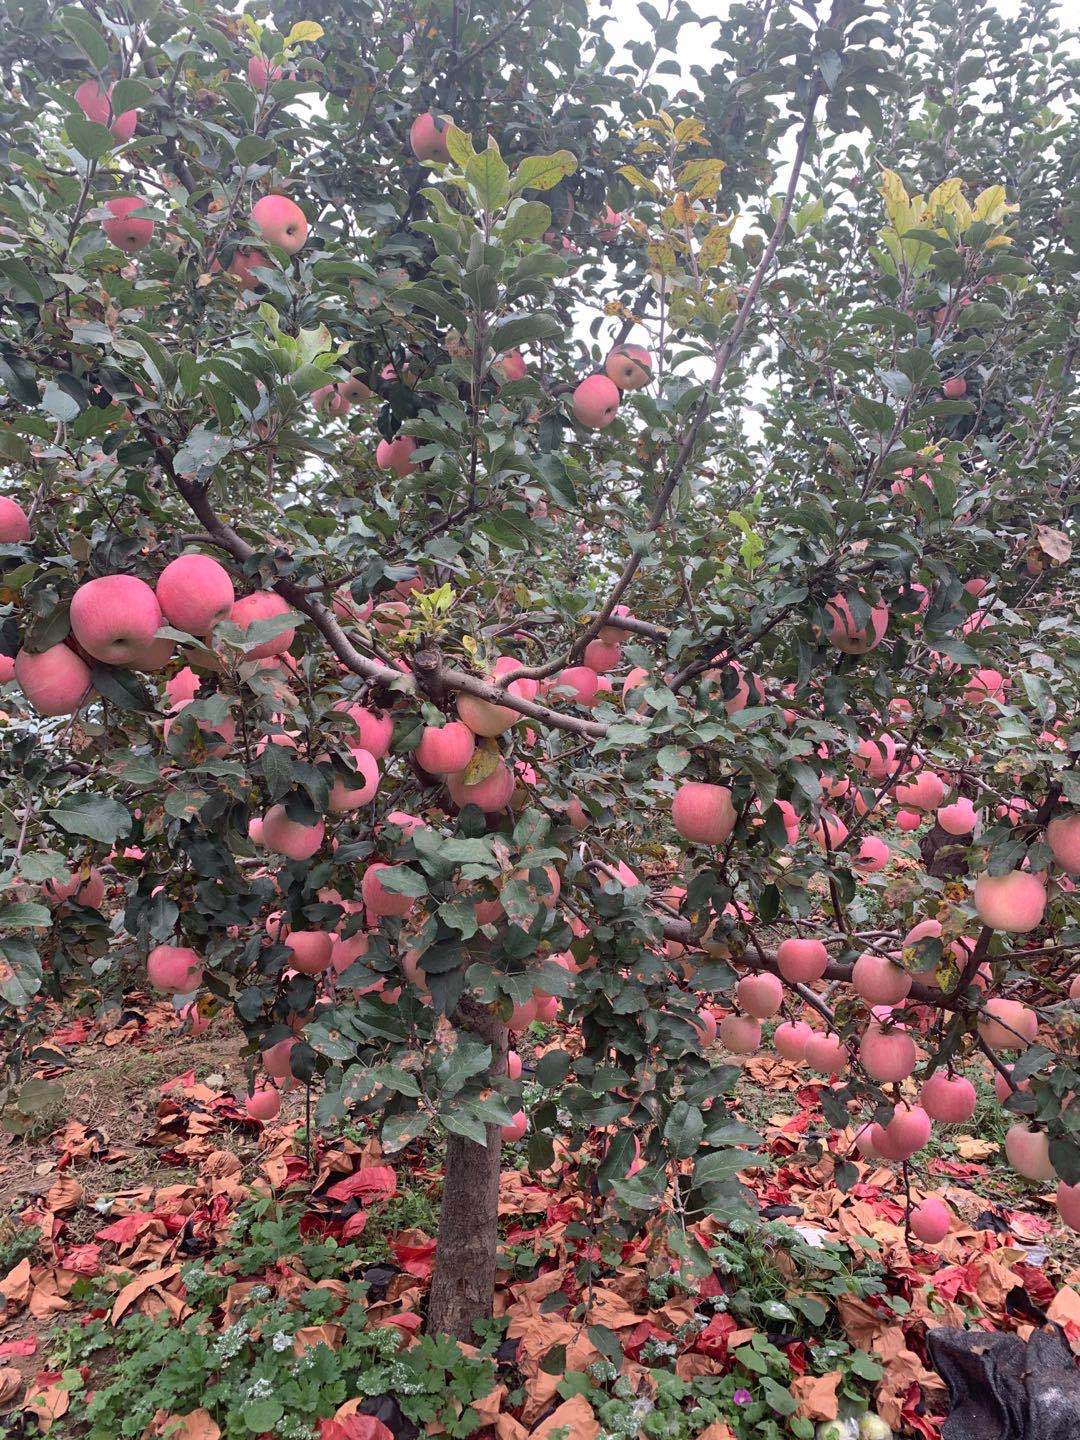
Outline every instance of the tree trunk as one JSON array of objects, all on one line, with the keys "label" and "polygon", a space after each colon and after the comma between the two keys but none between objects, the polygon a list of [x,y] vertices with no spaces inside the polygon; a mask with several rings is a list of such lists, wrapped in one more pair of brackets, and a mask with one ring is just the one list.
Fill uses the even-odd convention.
[{"label": "tree trunk", "polygon": [[[486,1146],[453,1134],[448,1136],[443,1196],[436,1245],[435,1264],[429,1296],[427,1330],[432,1334],[447,1333],[461,1341],[475,1342],[474,1323],[492,1316],[498,1237],[498,1206],[502,1143],[499,1125],[488,1125]],[[455,1018],[460,1028],[477,1036],[492,1046],[492,1076],[506,1073],[507,1029],[488,1009],[464,999]]]}]

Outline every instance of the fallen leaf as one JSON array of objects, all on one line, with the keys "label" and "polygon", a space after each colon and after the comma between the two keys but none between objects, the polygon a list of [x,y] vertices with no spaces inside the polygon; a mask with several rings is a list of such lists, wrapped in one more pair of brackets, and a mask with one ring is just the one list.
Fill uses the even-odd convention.
[{"label": "fallen leaf", "polygon": [[206,1409],[200,1408],[182,1416],[167,1416],[159,1433],[163,1440],[220,1440],[220,1428]]},{"label": "fallen leaf", "polygon": [[23,1379],[19,1371],[12,1367],[2,1367],[0,1371],[0,1405],[6,1404],[16,1396],[22,1387]]},{"label": "fallen leaf", "polygon": [[24,1305],[29,1297],[31,1288],[31,1267],[29,1258],[23,1258],[0,1282],[0,1293],[11,1305]]},{"label": "fallen leaf", "polygon": [[825,1421],[837,1418],[838,1412],[837,1387],[841,1378],[840,1372],[830,1372],[823,1376],[805,1375],[793,1380],[790,1387],[792,1395],[797,1401],[798,1413],[808,1419]]},{"label": "fallen leaf", "polygon": [[565,1440],[594,1440],[599,1434],[599,1425],[587,1400],[581,1395],[576,1395],[562,1404],[530,1433],[530,1440],[552,1440],[553,1436],[565,1433]]},{"label": "fallen leaf", "polygon": [[138,1277],[120,1290],[110,1315],[111,1323],[116,1324],[134,1303],[149,1290],[178,1275],[181,1268],[179,1264],[173,1264],[162,1269],[153,1271]]}]

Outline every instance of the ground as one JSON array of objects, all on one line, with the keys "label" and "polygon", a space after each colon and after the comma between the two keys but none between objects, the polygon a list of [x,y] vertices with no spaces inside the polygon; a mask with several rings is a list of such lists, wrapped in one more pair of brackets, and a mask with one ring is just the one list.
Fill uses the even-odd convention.
[{"label": "ground", "polygon": [[[957,1215],[953,1233],[933,1249],[904,1243],[902,1182],[892,1167],[861,1164],[846,1192],[834,1180],[851,1136],[830,1131],[808,1073],[765,1053],[743,1060],[733,1116],[765,1135],[767,1164],[745,1173],[763,1208],[757,1225],[700,1225],[711,1268],[679,1275],[677,1260],[650,1232],[618,1237],[573,1183],[573,1165],[531,1176],[522,1147],[507,1147],[502,1197],[504,1247],[494,1323],[473,1355],[420,1339],[440,1184],[437,1152],[413,1146],[389,1162],[363,1128],[307,1140],[304,1088],[291,1089],[278,1119],[267,1127],[244,1117],[242,1040],[223,1015],[198,1040],[181,1033],[168,1006],[134,995],[123,1014],[103,1023],[59,1018],[11,1133],[0,1139],[0,1403],[13,1436],[176,1435],[181,1440],[320,1434],[322,1440],[386,1440],[356,1417],[379,1416],[396,1440],[423,1433],[505,1440],[566,1435],[571,1440],[652,1435],[720,1440],[812,1434],[813,1422],[873,1405],[898,1433],[936,1438],[947,1396],[927,1362],[925,1331],[940,1324],[1016,1330],[1022,1335],[1048,1313],[1080,1351],[1080,1270],[1048,1196],[1003,1165],[1003,1116],[981,1071],[979,1109],[970,1127],[938,1130],[925,1169]],[[550,1037],[537,1026],[522,1049],[533,1061]]]}]

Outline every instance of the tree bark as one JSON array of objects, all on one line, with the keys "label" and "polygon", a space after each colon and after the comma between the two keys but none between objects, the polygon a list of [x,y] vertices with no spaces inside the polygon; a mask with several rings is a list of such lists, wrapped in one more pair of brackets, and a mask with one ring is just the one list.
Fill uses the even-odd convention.
[{"label": "tree bark", "polygon": [[[461,1341],[475,1342],[475,1322],[490,1318],[493,1308],[498,1237],[498,1208],[502,1141],[499,1125],[486,1126],[486,1146],[453,1134],[448,1136],[443,1196],[437,1236],[434,1271],[429,1295],[427,1329],[432,1334],[446,1333]],[[456,1017],[459,1026],[492,1046],[492,1076],[506,1073],[507,1028],[489,1009],[464,999]]]}]

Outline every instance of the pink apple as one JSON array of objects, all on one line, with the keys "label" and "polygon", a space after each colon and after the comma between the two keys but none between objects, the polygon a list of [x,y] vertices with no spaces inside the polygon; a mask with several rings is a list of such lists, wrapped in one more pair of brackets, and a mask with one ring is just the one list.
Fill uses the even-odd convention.
[{"label": "pink apple", "polygon": [[386,888],[382,882],[381,876],[400,868],[380,862],[373,862],[366,867],[361,884],[361,891],[370,921],[386,917],[405,918],[414,906],[413,898]]},{"label": "pink apple", "polygon": [[203,554],[185,554],[170,562],[159,575],[155,591],[160,608],[169,624],[193,636],[206,636],[219,621],[227,617],[235,601],[234,587],[229,574],[219,562]]},{"label": "pink apple", "polygon": [[281,67],[271,63],[264,57],[260,55],[254,55],[249,58],[247,69],[247,76],[248,82],[252,89],[260,93],[266,92],[269,87],[275,84],[282,78],[283,72]]},{"label": "pink apple", "polygon": [[966,1123],[974,1115],[977,1103],[977,1094],[971,1082],[963,1076],[951,1076],[945,1071],[937,1070],[923,1084],[919,1099],[922,1107],[932,1119],[941,1123],[954,1124]]},{"label": "pink apple", "polygon": [[782,983],[778,977],[767,972],[745,976],[739,981],[736,990],[736,998],[738,1003],[747,1014],[756,1019],[770,1018],[778,1013],[782,1003],[784,993]]},{"label": "pink apple", "polygon": [[331,813],[338,814],[355,810],[370,802],[376,794],[380,780],[379,764],[370,753],[362,749],[352,751],[354,766],[362,783],[358,785],[346,782],[336,777],[330,789],[328,807]]},{"label": "pink apple", "polygon": [[172,707],[176,709],[194,699],[201,687],[201,681],[194,671],[189,667],[185,666],[165,683],[165,691]]},{"label": "pink apple", "polygon": [[848,1062],[848,1054],[843,1041],[839,1035],[816,1031],[811,1033],[806,1042],[804,1052],[805,1059],[812,1069],[827,1075],[836,1075],[844,1070]]},{"label": "pink apple", "polygon": [[103,91],[97,81],[89,79],[78,87],[74,98],[88,120],[108,127],[115,138],[123,144],[132,138],[136,128],[139,111],[132,109],[115,116],[112,114],[111,99],[114,86],[110,85],[107,92]]},{"label": "pink apple", "polygon": [[255,273],[256,269],[269,267],[269,261],[264,253],[250,246],[238,246],[235,250],[226,271],[239,280],[242,291],[254,291],[262,282]]},{"label": "pink apple", "polygon": [[865,654],[880,644],[886,632],[889,618],[889,607],[882,603],[870,608],[870,619],[868,625],[862,628],[857,627],[849,604],[845,596],[837,594],[828,603],[826,607],[831,623],[827,639],[832,646],[844,653],[857,656]]},{"label": "pink apple", "polygon": [[319,931],[291,930],[282,937],[282,943],[291,951],[291,959],[287,963],[301,974],[312,976],[323,972],[330,968],[333,948],[333,937],[330,933]]},{"label": "pink apple", "polygon": [[726,787],[704,782],[686,781],[679,786],[672,803],[672,819],[675,829],[683,838],[693,842],[714,845],[722,844],[728,839],[736,823],[736,816],[730,792]]},{"label": "pink apple", "polygon": [[[243,633],[254,623],[290,614],[290,607],[284,599],[274,591],[257,591],[236,601],[230,608],[228,617]],[[245,658],[249,660],[265,659],[283,654],[289,649],[295,636],[295,628],[289,628],[268,640],[261,642],[248,651]]]},{"label": "pink apple", "polygon": [[916,1047],[910,1035],[903,1028],[896,1026],[883,1026],[873,1021],[865,1030],[860,1042],[859,1055],[863,1067],[870,1078],[880,1083],[897,1082],[914,1073],[917,1061]]},{"label": "pink apple", "polygon": [[951,1227],[951,1214],[946,1204],[939,1197],[928,1195],[912,1209],[910,1220],[911,1232],[921,1241],[927,1244],[936,1244],[945,1238]]},{"label": "pink apple", "polygon": [[1025,871],[1015,870],[996,877],[985,873],[977,877],[974,893],[975,910],[983,924],[1008,933],[1025,933],[1035,928],[1042,919],[1047,901],[1047,894],[1044,882],[1039,876]]},{"label": "pink apple", "polygon": [[0,544],[20,544],[30,539],[30,523],[25,511],[19,503],[8,497],[0,496]]},{"label": "pink apple", "polygon": [[1080,874],[1080,811],[1058,815],[1050,821],[1046,829],[1046,840],[1057,863],[1071,874]]},{"label": "pink apple", "polygon": [[782,941],[777,950],[777,964],[782,976],[791,983],[810,983],[819,979],[824,975],[828,962],[828,953],[823,943],[815,939],[791,937]]},{"label": "pink apple", "polygon": [[381,440],[377,446],[375,459],[378,467],[390,471],[399,478],[404,478],[414,473],[418,468],[411,458],[417,447],[417,441],[411,435],[399,435],[393,441]]},{"label": "pink apple", "polygon": [[524,1112],[520,1109],[513,1116],[509,1124],[501,1127],[501,1137],[504,1143],[513,1143],[522,1139],[528,1128],[528,1121]]},{"label": "pink apple", "polygon": [[409,143],[415,157],[422,162],[448,163],[450,157],[446,139],[449,122],[435,116],[430,112],[424,112],[416,117],[412,123],[409,133]]},{"label": "pink apple", "polygon": [[189,994],[201,985],[203,972],[202,961],[196,952],[188,947],[160,945],[150,951],[147,962],[147,971],[150,984],[156,989],[172,993]]},{"label": "pink apple", "polygon": [[470,804],[475,805],[486,813],[494,813],[504,809],[510,800],[514,789],[513,773],[500,761],[490,773],[474,783],[466,783],[464,772],[447,775],[446,785],[454,804],[461,808]]},{"label": "pink apple", "polygon": [[84,651],[96,659],[116,665],[129,664],[134,656],[151,642],[162,623],[162,613],[154,592],[144,581],[129,575],[110,575],[87,581],[77,589],[71,600],[70,621],[73,635]]},{"label": "pink apple", "polygon": [[291,1053],[298,1041],[297,1037],[293,1036],[279,1041],[262,1051],[262,1061],[267,1074],[276,1079],[288,1079],[291,1075]]},{"label": "pink apple", "polygon": [[382,759],[389,751],[393,736],[393,722],[389,713],[367,708],[358,704],[341,701],[334,708],[348,715],[355,727],[355,732],[346,737],[349,748],[366,750],[376,759]]},{"label": "pink apple", "polygon": [[430,774],[439,776],[456,774],[464,770],[475,753],[475,743],[474,732],[461,721],[452,721],[441,727],[426,726],[415,752],[416,761]]},{"label": "pink apple", "polygon": [[573,392],[572,407],[575,420],[586,429],[604,429],[616,418],[621,393],[615,383],[605,375],[594,374],[579,383]]},{"label": "pink apple", "polygon": [[911,991],[912,975],[888,957],[865,951],[855,962],[852,973],[852,984],[862,999],[869,1005],[893,1005],[901,1003]]},{"label": "pink apple", "polygon": [[280,1113],[281,1101],[278,1091],[272,1086],[256,1085],[254,1091],[245,1098],[245,1110],[248,1118],[262,1122],[273,1120]]},{"label": "pink apple", "polygon": [[491,738],[501,734],[521,718],[519,712],[506,706],[500,705],[461,691],[456,697],[456,708],[461,719],[475,735]]},{"label": "pink apple", "polygon": [[638,345],[618,345],[609,353],[604,367],[606,377],[613,381],[620,391],[632,391],[642,388],[648,384],[652,377],[652,361],[649,351]]},{"label": "pink apple", "polygon": [[276,245],[290,255],[296,254],[304,245],[308,232],[308,223],[303,211],[295,202],[283,195],[273,194],[262,197],[254,206],[250,218],[252,224],[266,241]]},{"label": "pink apple", "polygon": [[78,905],[90,909],[100,910],[105,898],[105,883],[101,872],[95,867],[91,867],[86,874],[76,871],[71,874],[66,882],[50,881],[46,882],[43,889],[46,900],[51,904],[57,904],[72,900]]},{"label": "pink apple", "polygon": [[784,1058],[794,1062],[805,1061],[807,1044],[814,1033],[809,1025],[802,1021],[788,1021],[777,1026],[773,1036],[773,1042],[778,1053]]},{"label": "pink apple", "polygon": [[586,665],[577,665],[563,668],[554,679],[553,689],[565,692],[573,703],[585,708],[591,708],[595,702],[600,686],[599,677],[594,669]]},{"label": "pink apple", "polygon": [[957,837],[971,834],[977,824],[978,818],[972,802],[969,798],[961,796],[952,804],[940,807],[936,813],[937,824],[947,833]]},{"label": "pink apple", "polygon": [[118,197],[109,200],[105,205],[113,217],[102,221],[101,227],[110,243],[126,254],[133,254],[146,247],[153,237],[154,222],[151,218],[138,216],[133,213],[145,207],[147,202],[140,197]]},{"label": "pink apple", "polygon": [[260,842],[266,848],[295,861],[310,859],[322,845],[325,829],[321,821],[310,826],[291,820],[282,804],[276,804],[269,809],[263,818]]},{"label": "pink apple", "polygon": [[91,670],[69,645],[61,643],[36,654],[23,649],[18,652],[13,663],[13,675],[31,706],[40,716],[54,716],[74,713],[91,690]]},{"label": "pink apple", "polygon": [[862,874],[870,874],[878,872],[886,866],[890,857],[889,845],[881,838],[876,836],[867,836],[862,840],[859,850],[852,863]]}]

